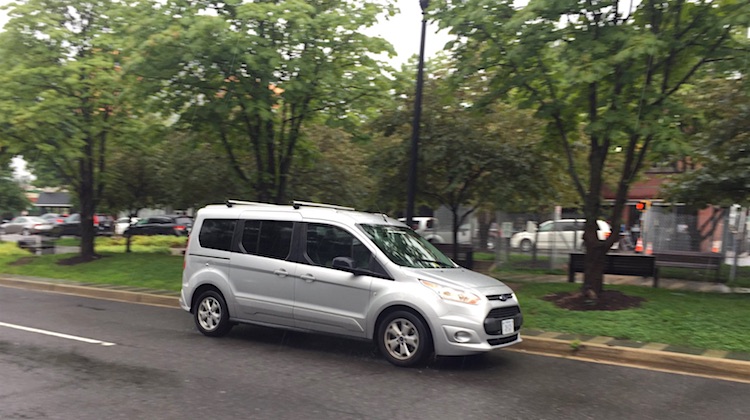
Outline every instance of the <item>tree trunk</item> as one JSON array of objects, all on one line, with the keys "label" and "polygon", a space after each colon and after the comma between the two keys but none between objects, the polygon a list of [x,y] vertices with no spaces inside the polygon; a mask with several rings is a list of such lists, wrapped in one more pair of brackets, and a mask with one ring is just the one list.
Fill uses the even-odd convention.
[{"label": "tree trunk", "polygon": [[596,220],[591,223],[587,220],[584,232],[584,242],[586,247],[584,258],[584,282],[581,290],[585,295],[589,296],[593,299],[597,299],[601,294],[603,290],[603,280],[606,257],[608,249],[608,242],[603,242],[598,239],[597,230],[598,230]]},{"label": "tree trunk", "polygon": [[80,255],[82,259],[88,261],[95,258],[94,242],[95,234],[93,222],[93,217],[95,212],[95,208],[93,178],[93,171],[85,171],[82,174],[82,180],[79,191],[80,213],[80,226],[81,230]]}]

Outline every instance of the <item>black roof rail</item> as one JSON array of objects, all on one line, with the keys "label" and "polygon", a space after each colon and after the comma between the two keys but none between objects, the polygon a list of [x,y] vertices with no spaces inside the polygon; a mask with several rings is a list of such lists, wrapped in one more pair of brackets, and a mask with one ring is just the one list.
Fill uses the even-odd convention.
[{"label": "black roof rail", "polygon": [[233,207],[233,205],[250,205],[269,206],[273,206],[273,204],[267,203],[255,202],[247,201],[235,200],[228,199],[225,203],[227,207]]},{"label": "black roof rail", "polygon": [[300,201],[295,200],[291,203],[296,210],[303,206],[310,207],[328,208],[332,209],[354,211],[356,208],[336,205],[317,203],[312,202]]}]

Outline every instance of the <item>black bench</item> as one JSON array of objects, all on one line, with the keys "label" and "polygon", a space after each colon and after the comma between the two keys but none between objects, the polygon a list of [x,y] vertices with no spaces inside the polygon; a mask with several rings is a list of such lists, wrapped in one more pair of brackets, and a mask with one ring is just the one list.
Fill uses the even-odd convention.
[{"label": "black bench", "polygon": [[473,262],[473,247],[470,245],[458,244],[458,254],[456,258],[454,258],[453,251],[454,253],[453,244],[432,244],[439,250],[447,256],[452,259],[458,264],[463,267],[472,270],[474,265]]},{"label": "black bench", "polygon": [[722,262],[722,254],[714,253],[680,251],[660,251],[653,254],[656,259],[656,265],[659,267],[671,267],[714,270],[714,280],[718,282],[720,270]]},{"label": "black bench", "polygon": [[[623,275],[649,277],[653,277],[653,287],[658,287],[659,275],[655,257],[646,255],[618,254],[607,254],[604,269],[604,274]],[[580,253],[571,253],[568,269],[568,282],[575,282],[575,273],[580,272],[584,272],[584,254]]]},{"label": "black bench", "polygon": [[55,247],[55,243],[52,241],[41,239],[43,240],[37,240],[36,238],[20,239],[17,244],[20,248],[25,249],[33,253],[38,255],[43,254],[53,254]]}]

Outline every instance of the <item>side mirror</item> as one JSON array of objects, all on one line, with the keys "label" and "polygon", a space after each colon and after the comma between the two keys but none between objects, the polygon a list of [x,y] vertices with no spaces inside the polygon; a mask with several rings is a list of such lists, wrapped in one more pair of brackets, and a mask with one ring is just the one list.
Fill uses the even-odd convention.
[{"label": "side mirror", "polygon": [[354,260],[349,257],[335,257],[332,262],[332,266],[334,269],[338,269],[346,271],[352,272],[354,268]]}]

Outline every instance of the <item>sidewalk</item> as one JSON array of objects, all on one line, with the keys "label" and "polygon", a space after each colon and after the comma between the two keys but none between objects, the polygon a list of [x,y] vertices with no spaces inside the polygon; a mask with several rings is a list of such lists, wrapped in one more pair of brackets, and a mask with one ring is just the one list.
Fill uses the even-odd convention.
[{"label": "sidewalk", "polygon": [[[685,348],[659,343],[641,343],[601,336],[596,337],[522,329],[521,334],[524,342],[507,348],[502,351],[514,351],[600,363],[622,365],[697,376],[713,377],[728,380],[750,383],[750,354],[711,350]],[[179,293],[130,287],[84,283],[62,280],[0,275],[0,286],[65,294],[94,298],[175,308],[179,308]],[[714,287],[724,286],[663,279],[664,288],[722,293],[737,292],[728,288]],[[502,279],[511,282],[566,282],[568,277],[543,275],[525,276],[507,276]],[[609,276],[604,280],[608,284],[635,284],[651,287],[651,280],[630,277]],[[739,293],[750,293],[750,290],[743,290]]]}]

